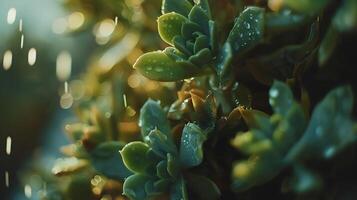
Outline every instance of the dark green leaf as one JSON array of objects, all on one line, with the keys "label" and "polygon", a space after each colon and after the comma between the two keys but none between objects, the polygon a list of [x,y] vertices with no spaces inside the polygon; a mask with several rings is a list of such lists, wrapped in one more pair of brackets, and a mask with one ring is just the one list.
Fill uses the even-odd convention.
[{"label": "dark green leaf", "polygon": [[176,12],[184,16],[188,16],[189,13],[192,7],[192,5],[189,1],[185,0],[163,0],[162,3],[162,12],[163,14],[172,12]]},{"label": "dark green leaf", "polygon": [[158,23],[158,31],[161,38],[167,43],[171,45],[173,44],[172,41],[174,37],[181,34],[181,30],[183,25],[188,19],[185,17],[179,14],[172,12],[160,16],[157,21]]}]

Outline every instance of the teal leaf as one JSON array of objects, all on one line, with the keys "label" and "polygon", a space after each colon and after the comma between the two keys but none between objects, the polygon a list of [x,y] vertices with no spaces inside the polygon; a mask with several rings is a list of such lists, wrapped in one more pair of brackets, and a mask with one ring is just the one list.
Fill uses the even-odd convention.
[{"label": "teal leaf", "polygon": [[186,186],[183,177],[180,177],[175,183],[172,187],[171,190],[170,200],[188,200],[188,196]]},{"label": "teal leaf", "polygon": [[148,137],[147,141],[150,146],[154,152],[158,155],[163,158],[165,158],[167,153],[176,154],[177,154],[176,146],[174,144],[171,137],[170,138],[157,129],[155,129],[150,132],[150,134],[146,137]]},{"label": "teal leaf", "polygon": [[193,39],[194,39],[194,33],[198,32],[202,32],[202,28],[197,24],[193,22],[187,22],[183,24],[182,28],[181,33],[184,38],[188,40]]},{"label": "teal leaf", "polygon": [[99,172],[106,176],[107,177],[118,180],[122,180],[132,174],[125,166],[121,156],[118,151],[122,149],[124,145],[122,143],[113,141],[111,142],[106,142],[98,145],[94,150],[90,152],[90,159],[94,168]]},{"label": "teal leaf", "polygon": [[226,74],[230,72],[231,64],[233,56],[232,52],[232,48],[230,43],[226,42],[222,48],[220,50],[218,57],[216,66],[216,70],[218,74],[221,78],[222,79]]},{"label": "teal leaf", "polygon": [[[198,74],[198,69],[192,64],[188,62],[182,61],[176,61],[172,59],[162,51],[156,51],[154,52],[150,52],[143,55],[139,57],[134,66],[141,74],[150,79],[158,81],[176,81],[185,79],[190,78]],[[181,49],[178,50],[182,52]],[[174,41],[175,45],[175,43],[175,36]]]},{"label": "teal leaf", "polygon": [[294,98],[292,93],[289,87],[285,84],[279,81],[274,81],[273,85],[269,91],[269,102],[273,109],[275,113],[280,114],[284,117],[289,110],[294,102]]},{"label": "teal leaf", "polygon": [[148,145],[142,142],[137,141],[126,144],[124,147],[120,152],[121,155],[123,159],[124,164],[126,168],[133,172],[145,174],[154,167],[157,160],[156,159],[152,159],[149,154],[150,153],[150,149]]},{"label": "teal leaf", "polygon": [[180,168],[180,164],[177,158],[178,157],[173,156],[172,154],[168,153],[167,156],[167,170],[171,177],[176,178],[179,173]]},{"label": "teal leaf", "polygon": [[322,181],[320,177],[315,173],[307,169],[303,166],[299,164],[298,164],[294,166],[294,174],[293,178],[290,179],[289,183],[294,192],[299,193],[310,193],[321,188],[322,184]]},{"label": "teal leaf", "polygon": [[[193,52],[189,50],[186,46],[186,42],[184,38],[182,37],[184,36],[177,36],[173,38],[173,43],[174,47],[187,56],[193,55],[192,54]],[[188,34],[190,33],[186,33],[184,34]]]},{"label": "teal leaf", "polygon": [[184,167],[191,167],[199,165],[202,162],[203,158],[203,151],[202,147],[203,143],[206,139],[206,135],[203,132],[197,125],[192,123],[189,123],[185,125],[185,126],[182,133],[180,151],[180,158],[181,162]]},{"label": "teal leaf", "polygon": [[170,140],[171,138],[171,128],[165,112],[162,109],[159,103],[151,99],[150,99],[146,101],[146,102],[142,107],[140,111],[140,115],[139,124],[141,128],[141,132],[143,140],[146,141],[148,140],[147,136],[149,135],[152,130],[158,130],[162,133],[166,135]]},{"label": "teal leaf", "polygon": [[154,181],[151,177],[144,175],[140,174],[136,174],[131,176],[126,179],[123,185],[123,194],[129,198],[133,200],[140,200],[147,199],[150,197],[147,193],[145,189],[144,189],[146,184]]},{"label": "teal leaf", "polygon": [[188,21],[189,20],[185,17],[179,14],[172,12],[160,16],[157,21],[158,23],[158,30],[159,34],[162,39],[162,40],[171,45],[173,44],[172,41],[174,37],[181,34],[181,30],[184,23]]},{"label": "teal leaf", "polygon": [[334,89],[328,93],[324,99],[318,104],[313,112],[309,125],[303,136],[289,153],[288,158],[290,160],[302,157],[316,156],[328,159],[332,157],[351,143],[355,142],[357,138],[355,124],[352,120],[351,116],[353,105],[353,96],[351,87],[345,86]]},{"label": "teal leaf", "polygon": [[193,55],[188,60],[197,66],[201,66],[202,67],[211,61],[212,57],[211,51],[207,48],[203,49],[197,53]]},{"label": "teal leaf", "polygon": [[211,19],[211,12],[208,0],[194,0],[195,4],[199,6],[201,8],[206,12],[208,17]]},{"label": "teal leaf", "polygon": [[156,169],[157,170],[156,173],[158,177],[162,179],[167,178],[171,177],[170,176],[170,175],[167,170],[167,163],[164,159],[163,161],[160,161],[157,166]]},{"label": "teal leaf", "polygon": [[163,0],[162,5],[162,14],[170,13],[171,12],[175,12],[180,14],[184,16],[188,16],[189,13],[192,7],[192,5],[189,1],[185,0]]},{"label": "teal leaf", "polygon": [[209,47],[209,41],[208,37],[204,35],[201,35],[197,37],[194,44],[194,52],[195,54],[202,50],[206,48],[208,49]]},{"label": "teal leaf", "polygon": [[227,39],[227,40],[231,45],[235,53],[241,53],[246,51],[254,47],[258,44],[263,40],[264,28],[264,13],[265,13],[264,9],[256,7],[249,7],[245,9],[235,21],[234,27],[232,29]]}]

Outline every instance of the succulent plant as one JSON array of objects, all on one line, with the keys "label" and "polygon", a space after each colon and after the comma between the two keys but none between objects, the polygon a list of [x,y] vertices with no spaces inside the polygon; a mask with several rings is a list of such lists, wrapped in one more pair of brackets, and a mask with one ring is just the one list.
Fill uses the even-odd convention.
[{"label": "succulent plant", "polygon": [[[269,116],[259,111],[249,110],[242,111],[242,116],[250,128],[248,132],[240,133],[232,140],[232,144],[242,152],[250,156],[248,159],[237,163],[234,167],[233,172],[233,176],[235,180],[233,184],[236,189],[241,190],[263,183],[271,179],[275,176],[285,167],[289,165],[295,165],[307,159],[329,159],[348,146],[356,141],[357,137],[356,132],[356,124],[351,118],[353,99],[351,88],[347,86],[338,87],[327,94],[325,98],[318,104],[314,110],[309,123],[308,122],[300,104],[295,101],[292,93],[287,85],[281,82],[275,81],[269,92],[270,97],[269,101],[275,114]],[[339,103],[344,99],[344,104]]]}]

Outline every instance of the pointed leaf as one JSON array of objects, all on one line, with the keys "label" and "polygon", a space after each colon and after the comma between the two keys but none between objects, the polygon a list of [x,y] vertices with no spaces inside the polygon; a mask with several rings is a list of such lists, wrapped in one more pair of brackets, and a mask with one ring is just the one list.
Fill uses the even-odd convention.
[{"label": "pointed leaf", "polygon": [[129,198],[133,200],[140,200],[147,199],[151,196],[149,196],[144,188],[147,183],[153,183],[154,180],[150,177],[145,175],[140,174],[136,174],[131,176],[126,179],[123,185],[123,194]]},{"label": "pointed leaf", "polygon": [[139,57],[134,66],[140,73],[150,79],[160,81],[176,81],[185,79],[190,78],[198,74],[197,68],[193,65],[187,62],[176,62],[173,60],[162,51],[153,52],[147,53]]},{"label": "pointed leaf", "polygon": [[265,13],[264,9],[256,7],[249,7],[244,10],[236,20],[234,26],[231,31],[229,35],[227,40],[231,45],[235,53],[241,53],[246,51],[254,47],[262,41],[264,32],[264,13]]}]

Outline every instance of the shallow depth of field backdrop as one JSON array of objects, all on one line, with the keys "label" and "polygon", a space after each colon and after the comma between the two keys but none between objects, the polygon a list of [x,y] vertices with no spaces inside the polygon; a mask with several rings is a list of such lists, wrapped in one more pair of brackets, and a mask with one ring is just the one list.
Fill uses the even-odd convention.
[{"label": "shallow depth of field backdrop", "polygon": [[0,0],[0,199],[83,200],[158,199],[329,199],[348,200],[357,199],[357,111],[356,107],[357,77],[357,0],[150,0]]}]

